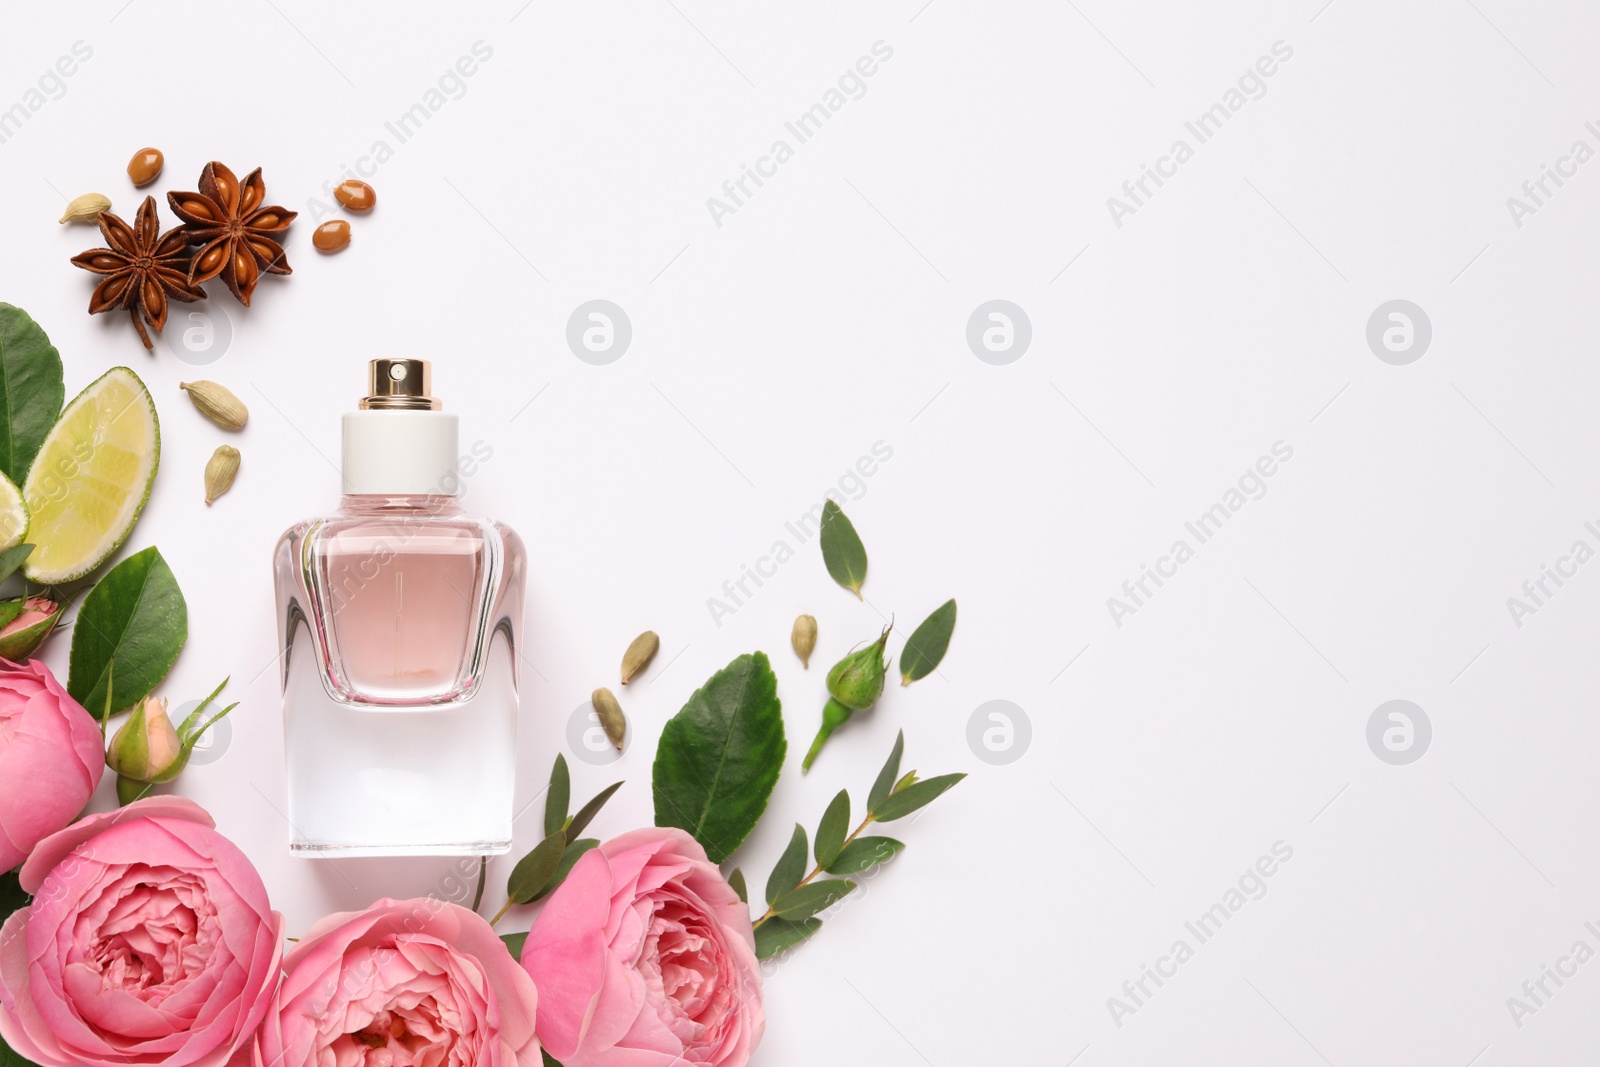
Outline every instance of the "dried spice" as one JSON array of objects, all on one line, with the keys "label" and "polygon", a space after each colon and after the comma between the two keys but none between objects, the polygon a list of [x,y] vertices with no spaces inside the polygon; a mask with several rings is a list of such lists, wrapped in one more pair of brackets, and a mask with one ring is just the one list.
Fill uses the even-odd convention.
[{"label": "dried spice", "polygon": [[88,193],[77,197],[70,201],[66,207],[63,215],[57,222],[64,224],[70,222],[96,222],[101,211],[110,210],[111,201],[102,194]]},{"label": "dried spice", "polygon": [[286,275],[292,272],[278,238],[287,231],[297,213],[278,206],[264,206],[265,186],[258,167],[240,183],[231,170],[219,162],[208,162],[199,180],[199,192],[168,192],[168,202],[175,214],[184,221],[188,240],[201,245],[194,258],[189,280],[195,285],[219,276],[242,304],[248,306],[261,272]]},{"label": "dried spice", "polygon": [[621,668],[621,684],[626,685],[649,665],[659,649],[659,637],[654,631],[645,631],[632,641],[623,656]]},{"label": "dried spice", "polygon": [[248,420],[248,409],[231,391],[213,381],[199,380],[194,382],[180,383],[180,390],[187,393],[197,410],[208,419],[223,429],[236,431],[242,429]]},{"label": "dried spice", "polygon": [[803,668],[809,669],[809,658],[815,648],[818,631],[817,619],[808,614],[802,614],[796,618],[792,628],[791,644],[796,654],[802,661]]},{"label": "dried spice", "polygon": [[319,252],[330,254],[340,251],[349,245],[351,238],[350,224],[344,220],[331,220],[318,226],[313,233],[313,245]]},{"label": "dried spice", "polygon": [[238,472],[241,461],[241,453],[234,446],[222,445],[217,448],[205,467],[205,502],[208,506],[230,489]]},{"label": "dried spice", "polygon": [[606,736],[620,752],[623,747],[623,743],[626,732],[626,719],[614,694],[607,688],[602,687],[593,690],[591,702]]},{"label": "dried spice", "polygon": [[153,348],[145,323],[160,332],[166,324],[169,299],[190,303],[206,296],[189,278],[188,236],[182,226],[159,235],[155,198],[147,196],[138,210],[133,227],[109,211],[99,214],[99,227],[109,247],[88,250],[71,260],[74,265],[105,277],[91,296],[88,312],[92,314],[127,309],[146,349]]},{"label": "dried spice", "polygon": [[146,147],[135,153],[127,165],[127,172],[135,187],[142,187],[154,181],[162,172],[164,165],[164,155],[160,150],[152,147]]},{"label": "dried spice", "polygon": [[346,210],[356,213],[366,213],[376,206],[376,193],[372,186],[365,182],[350,178],[334,188],[334,197]]}]

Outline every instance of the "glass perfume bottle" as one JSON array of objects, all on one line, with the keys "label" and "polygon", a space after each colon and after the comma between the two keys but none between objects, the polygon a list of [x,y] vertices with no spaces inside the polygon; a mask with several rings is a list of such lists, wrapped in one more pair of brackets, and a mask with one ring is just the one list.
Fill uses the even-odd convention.
[{"label": "glass perfume bottle", "polygon": [[279,632],[291,850],[310,856],[500,854],[510,849],[518,698],[517,644],[523,623],[524,547],[514,531],[496,521],[466,516],[456,500],[463,475],[477,460],[459,455],[457,421],[432,395],[428,361],[378,359],[369,364],[369,394],[343,420],[343,497],[337,514],[294,525],[279,539],[274,560]]}]

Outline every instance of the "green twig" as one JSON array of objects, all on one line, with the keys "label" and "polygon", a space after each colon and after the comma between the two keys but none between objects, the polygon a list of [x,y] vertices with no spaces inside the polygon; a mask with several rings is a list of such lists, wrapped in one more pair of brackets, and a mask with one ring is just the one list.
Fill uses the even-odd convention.
[{"label": "green twig", "polygon": [[484,892],[486,875],[487,855],[480,856],[480,867],[475,895],[471,909],[476,913],[481,904]]},{"label": "green twig", "polygon": [[[874,815],[870,811],[863,820],[841,845],[841,851],[858,837],[874,819]],[[808,875],[789,891],[790,892],[808,884],[824,872],[822,867],[819,863]],[[777,914],[770,905],[766,912],[754,921],[752,925],[753,929],[759,927]]]}]

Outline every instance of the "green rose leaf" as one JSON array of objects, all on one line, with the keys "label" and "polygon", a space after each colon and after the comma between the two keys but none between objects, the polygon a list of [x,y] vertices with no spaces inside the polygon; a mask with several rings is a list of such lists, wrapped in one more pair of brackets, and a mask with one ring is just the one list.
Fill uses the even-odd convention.
[{"label": "green rose leaf", "polygon": [[541,1048],[542,1063],[543,1067],[563,1067],[563,1065],[552,1057],[549,1053]]},{"label": "green rose leaf", "polygon": [[0,582],[12,575],[32,552],[35,546],[28,543],[24,543],[0,553]]},{"label": "green rose leaf", "polygon": [[25,311],[10,304],[0,303],[0,470],[18,486],[22,485],[33,460],[62,408],[64,397],[63,365],[60,356],[43,331]]},{"label": "green rose leaf", "polygon": [[551,774],[545,808],[544,829],[547,836],[563,828],[566,822],[570,800],[570,773],[563,754],[558,753]]},{"label": "green rose leaf", "polygon": [[924,677],[936,669],[946,653],[956,620],[957,608],[956,601],[952,598],[938,608],[915,629],[902,652],[900,662],[903,686]]},{"label": "green rose leaf", "polygon": [[902,730],[898,735],[890,755],[870,790],[868,801],[868,812],[876,812],[884,801],[890,794],[899,775],[899,770],[904,748],[904,735]]},{"label": "green rose leaf", "polygon": [[779,897],[772,906],[778,918],[796,921],[807,919],[831,906],[852,891],[857,886],[854,882],[844,879],[827,879],[800,886]]},{"label": "green rose leaf", "polygon": [[815,845],[815,855],[818,866],[826,869],[834,862],[844,845],[850,818],[850,802],[847,790],[840,790],[826,809],[817,830]]},{"label": "green rose leaf", "polygon": [[31,897],[20,887],[19,868],[0,874],[0,921],[29,904]]},{"label": "green rose leaf", "polygon": [[564,881],[580,858],[589,851],[597,847],[601,843],[596,839],[581,839],[567,844],[555,873],[536,895],[533,900],[542,899],[555,891]]},{"label": "green rose leaf", "polygon": [[743,903],[748,904],[748,891],[744,875],[741,868],[735,867],[728,877],[728,882]]},{"label": "green rose leaf", "polygon": [[527,937],[529,933],[525,931],[517,933],[500,935],[500,938],[506,946],[513,959],[519,959]]},{"label": "green rose leaf", "polygon": [[885,822],[897,820],[913,813],[932,801],[966,777],[965,773],[954,773],[914,782],[891,794],[873,814],[876,821]]},{"label": "green rose leaf", "polygon": [[86,708],[102,708],[110,693],[110,706],[115,710],[126,709],[150,694],[169,672],[187,638],[187,612],[184,597],[170,568],[154,546],[125,558],[107,573],[84,599],[73,630],[67,687],[69,694]]},{"label": "green rose leaf", "polygon": [[712,863],[720,864],[739,846],[761,817],[780,772],[787,748],[775,677],[765,653],[742,654],[708,680],[662,729],[653,770],[653,793],[656,825],[681,827],[702,843]]},{"label": "green rose leaf", "polygon": [[558,830],[544,839],[518,862],[508,878],[507,889],[508,895],[514,903],[525,904],[533,901],[550,882],[558,870],[564,854],[566,842],[564,833]]},{"label": "green rose leaf", "polygon": [[583,806],[566,827],[566,836],[573,839],[585,829],[599,811],[624,783],[619,781],[609,786]]},{"label": "green rose leaf", "polygon": [[791,921],[779,918],[770,918],[755,929],[756,953],[759,959],[767,959],[779,954],[809,938],[822,927],[822,919],[808,918],[801,921]]},{"label": "green rose leaf", "polygon": [[820,544],[826,568],[836,583],[861,597],[860,590],[866,576],[868,563],[866,551],[852,523],[835,501],[829,498],[824,504],[820,530]]},{"label": "green rose leaf", "polygon": [[779,897],[795,888],[804,876],[807,847],[806,830],[797,823],[791,840],[775,867],[766,884],[765,899],[769,906],[774,904]]},{"label": "green rose leaf", "polygon": [[870,836],[857,839],[849,843],[825,869],[829,874],[844,875],[859,873],[886,861],[904,848],[903,843],[890,837]]}]

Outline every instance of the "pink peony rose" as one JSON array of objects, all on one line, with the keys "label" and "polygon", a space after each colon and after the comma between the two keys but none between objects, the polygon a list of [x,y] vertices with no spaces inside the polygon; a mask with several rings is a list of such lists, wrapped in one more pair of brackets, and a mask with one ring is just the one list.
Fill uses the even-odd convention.
[{"label": "pink peony rose", "polygon": [[103,741],[96,720],[61,687],[47,667],[35,660],[19,665],[0,659],[0,782],[17,784],[0,792],[0,872],[16,867],[40,840],[66,826],[84,808],[99,781],[103,768]]},{"label": "pink peony rose", "polygon": [[256,1040],[256,1067],[539,1067],[541,1059],[535,1028],[537,994],[534,985],[484,919],[463,907],[424,897],[406,901],[380,900],[364,911],[334,914],[318,921],[284,959],[285,977]]},{"label": "pink peony rose", "polygon": [[116,811],[92,815],[40,842],[21,869],[21,887],[35,896],[30,906],[12,914],[0,929],[0,1036],[22,1056],[46,1067],[178,1067],[221,1067],[246,1044],[264,1015],[280,969],[284,919],[270,909],[262,880],[241,851],[215,830],[208,813],[185,798],[161,796],[142,800]]},{"label": "pink peony rose", "polygon": [[743,1067],[759,1042],[765,1025],[761,983],[749,911],[697,842],[679,828],[646,828],[627,833],[584,854],[538,915],[525,943],[521,961],[540,990],[539,1037],[548,1052],[567,1067],[664,1067],[688,1063]]}]

